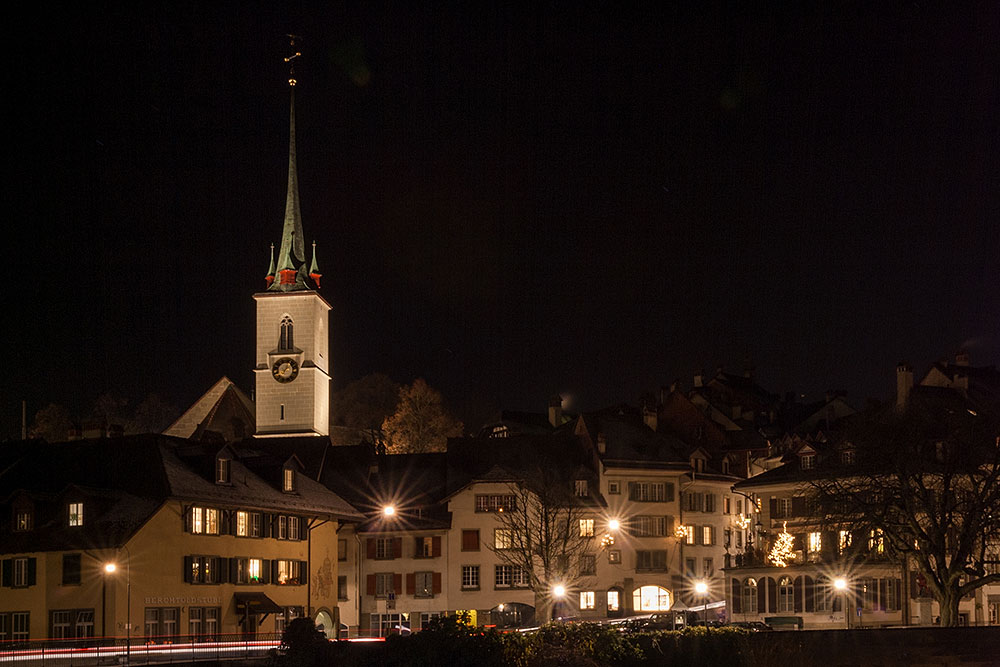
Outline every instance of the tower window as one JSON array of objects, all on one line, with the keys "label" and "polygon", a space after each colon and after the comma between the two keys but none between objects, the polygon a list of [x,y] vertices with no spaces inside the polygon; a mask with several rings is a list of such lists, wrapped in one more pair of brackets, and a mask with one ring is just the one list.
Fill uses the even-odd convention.
[{"label": "tower window", "polygon": [[284,404],[281,404],[280,409],[280,420],[284,420],[285,416],[284,414],[285,412],[285,408]]},{"label": "tower window", "polygon": [[279,350],[286,351],[294,350],[293,329],[293,324],[292,320],[289,316],[285,316],[281,321],[280,327]]}]

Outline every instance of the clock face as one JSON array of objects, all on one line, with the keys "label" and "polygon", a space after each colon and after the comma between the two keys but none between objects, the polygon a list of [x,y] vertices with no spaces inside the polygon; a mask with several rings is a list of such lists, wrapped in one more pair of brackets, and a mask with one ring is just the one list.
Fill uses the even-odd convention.
[{"label": "clock face", "polygon": [[278,382],[285,383],[290,382],[295,379],[298,373],[299,369],[297,362],[293,359],[285,357],[277,360],[272,367],[272,375]]}]

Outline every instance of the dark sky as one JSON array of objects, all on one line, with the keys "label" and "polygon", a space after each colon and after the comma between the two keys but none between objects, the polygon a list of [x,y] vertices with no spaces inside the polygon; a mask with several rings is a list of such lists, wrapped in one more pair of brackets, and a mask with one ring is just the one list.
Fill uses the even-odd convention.
[{"label": "dark sky", "polygon": [[217,2],[83,3],[65,10],[44,4],[10,26],[4,104],[9,147],[5,184],[7,286],[2,295],[8,366],[2,377],[2,438],[17,433],[22,399],[30,414],[49,401],[82,413],[107,390],[138,400],[153,391],[184,408],[224,374],[249,390],[253,362],[254,292],[263,289],[270,243],[280,241],[287,165],[287,32],[302,35],[297,94],[300,187],[305,234],[318,242],[324,297],[330,301],[334,388],[377,370],[404,382],[423,376],[474,426],[499,408],[542,409],[551,393],[571,395],[578,410],[638,399],[640,393],[719,364],[741,372],[748,358],[767,389],[816,395],[845,388],[855,404],[892,393],[895,362],[908,358],[920,373],[934,360],[967,345],[977,366],[1000,362],[1000,206],[1000,4],[920,2],[887,6],[774,3],[626,9],[615,3],[445,3],[445,7],[413,9],[410,4]]}]

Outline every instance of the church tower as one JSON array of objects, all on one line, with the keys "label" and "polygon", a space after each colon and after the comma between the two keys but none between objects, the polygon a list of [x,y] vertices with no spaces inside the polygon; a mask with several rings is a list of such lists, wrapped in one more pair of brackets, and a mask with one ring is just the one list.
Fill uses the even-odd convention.
[{"label": "church tower", "polygon": [[330,376],[328,319],[331,306],[318,293],[321,275],[318,270],[315,243],[312,244],[312,260],[307,270],[305,247],[299,201],[296,160],[294,61],[302,54],[296,52],[285,61],[290,63],[290,132],[287,195],[282,237],[276,266],[272,243],[266,291],[253,295],[257,305],[255,387],[256,437],[287,435],[329,435]]}]

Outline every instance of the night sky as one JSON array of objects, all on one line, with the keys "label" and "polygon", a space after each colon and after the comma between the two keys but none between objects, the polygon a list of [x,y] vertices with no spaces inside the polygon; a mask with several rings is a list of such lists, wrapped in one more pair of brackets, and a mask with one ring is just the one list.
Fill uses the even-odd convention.
[{"label": "night sky", "polygon": [[9,151],[4,183],[6,286],[2,296],[8,363],[3,375],[0,438],[18,434],[22,399],[30,415],[50,401],[83,415],[99,394],[111,391],[138,401],[152,391],[185,408],[222,375],[252,388],[254,292],[264,289],[270,242],[279,243],[287,181],[287,32],[301,35],[296,94],[299,176],[305,234],[317,242],[325,298],[330,301],[334,389],[374,371],[404,382],[424,376],[473,428],[501,408],[542,410],[553,392],[571,396],[574,410],[637,401],[641,393],[720,365],[741,373],[748,359],[765,388],[819,398],[826,389],[845,389],[854,405],[892,395],[896,361],[907,358],[921,374],[932,361],[966,346],[975,365],[1000,363],[1000,107],[1000,3],[901,2],[897,4],[744,3],[738,8],[653,2],[639,12],[610,3],[452,3],[416,10],[407,3],[154,2],[41,5],[9,25],[4,101]]}]

